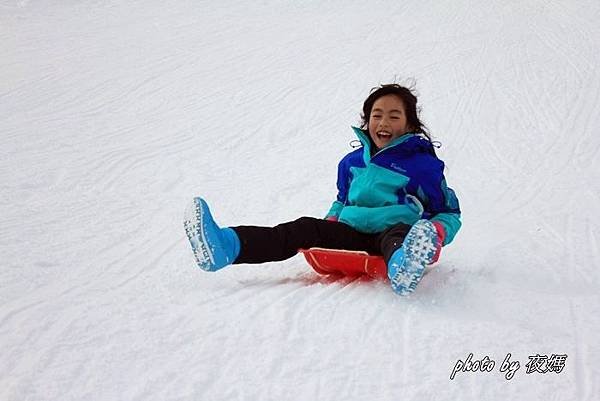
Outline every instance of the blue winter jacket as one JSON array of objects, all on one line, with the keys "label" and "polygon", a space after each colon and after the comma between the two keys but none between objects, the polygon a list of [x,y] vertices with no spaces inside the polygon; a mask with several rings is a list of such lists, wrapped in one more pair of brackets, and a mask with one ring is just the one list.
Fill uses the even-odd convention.
[{"label": "blue winter jacket", "polygon": [[451,242],[461,226],[459,203],[453,190],[447,187],[443,173],[444,163],[436,157],[431,143],[420,135],[412,133],[405,134],[393,141],[387,146],[371,156],[371,142],[367,132],[359,128],[352,127],[363,146],[345,156],[339,164],[337,181],[338,195],[326,217],[336,216],[338,220],[366,233],[379,233],[399,223],[411,225],[423,218],[440,222],[446,230],[445,245]]}]

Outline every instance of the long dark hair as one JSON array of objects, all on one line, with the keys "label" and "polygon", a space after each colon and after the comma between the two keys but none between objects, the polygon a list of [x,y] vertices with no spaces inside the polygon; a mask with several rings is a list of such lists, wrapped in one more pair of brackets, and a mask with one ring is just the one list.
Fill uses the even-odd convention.
[{"label": "long dark hair", "polygon": [[419,118],[420,108],[417,107],[417,98],[411,89],[394,83],[395,84],[383,84],[378,87],[372,88],[370,94],[364,102],[363,107],[363,111],[361,117],[361,129],[367,129],[372,107],[376,100],[383,96],[391,94],[395,95],[401,99],[404,104],[408,126],[411,127],[411,131],[417,133],[421,134],[427,138],[431,143],[432,141],[431,137],[427,128]]}]

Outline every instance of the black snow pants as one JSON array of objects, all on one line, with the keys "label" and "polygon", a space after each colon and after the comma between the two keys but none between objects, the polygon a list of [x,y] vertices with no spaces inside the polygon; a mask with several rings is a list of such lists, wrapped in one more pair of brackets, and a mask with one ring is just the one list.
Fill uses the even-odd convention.
[{"label": "black snow pants", "polygon": [[315,247],[361,251],[365,251],[372,255],[383,255],[386,264],[394,251],[400,247],[410,228],[410,225],[400,224],[389,228],[382,233],[370,234],[360,232],[344,223],[309,217],[302,217],[294,221],[280,224],[274,227],[241,226],[231,227],[237,234],[240,240],[240,254],[234,263],[259,263],[285,260],[295,255],[299,250]]}]

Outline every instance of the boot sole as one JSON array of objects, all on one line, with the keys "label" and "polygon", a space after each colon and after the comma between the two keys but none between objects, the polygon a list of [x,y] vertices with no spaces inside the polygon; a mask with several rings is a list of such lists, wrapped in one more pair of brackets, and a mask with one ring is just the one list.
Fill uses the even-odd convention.
[{"label": "boot sole", "polygon": [[423,276],[426,265],[432,261],[436,250],[435,241],[437,237],[437,233],[432,223],[426,220],[421,220],[413,225],[403,242],[402,248],[404,252],[404,258],[395,275],[390,280],[394,291],[401,295],[405,295],[413,292]]},{"label": "boot sole", "polygon": [[184,228],[189,241],[197,264],[200,269],[207,271],[214,271],[215,269],[214,256],[209,246],[203,229],[204,225],[204,217],[206,209],[206,203],[200,198],[194,198],[187,207],[184,214]]}]

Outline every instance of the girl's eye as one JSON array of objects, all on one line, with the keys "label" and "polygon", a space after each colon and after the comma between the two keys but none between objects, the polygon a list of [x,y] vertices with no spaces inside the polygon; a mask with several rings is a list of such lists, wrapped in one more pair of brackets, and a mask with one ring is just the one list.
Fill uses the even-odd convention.
[{"label": "girl's eye", "polygon": [[399,119],[399,117],[393,116],[392,115],[391,119],[395,119],[395,120]]},{"label": "girl's eye", "polygon": [[372,115],[373,118],[381,118],[381,116],[379,115]]}]

